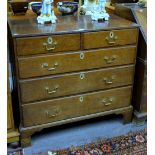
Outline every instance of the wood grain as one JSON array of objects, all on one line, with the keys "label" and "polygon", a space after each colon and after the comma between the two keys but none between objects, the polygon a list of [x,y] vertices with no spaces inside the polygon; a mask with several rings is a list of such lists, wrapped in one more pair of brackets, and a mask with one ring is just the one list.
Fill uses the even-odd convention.
[{"label": "wood grain", "polygon": [[[45,53],[53,53],[57,52],[72,51],[80,50],[80,34],[69,34],[67,35],[53,35],[37,37],[21,38],[20,38],[16,40],[17,44],[17,55],[21,56],[26,55],[31,55]],[[47,43],[49,37],[50,37],[55,41],[57,42],[57,45],[53,45],[55,46],[49,44],[47,47],[48,49],[55,47],[55,49],[54,50],[50,50],[48,51],[44,45],[42,44]]]},{"label": "wood grain", "polygon": [[108,21],[103,22],[99,23],[96,21],[92,22],[91,17],[89,16],[57,16],[58,18],[58,20],[56,24],[50,24],[42,25],[38,24],[36,19],[37,17],[33,15],[26,16],[8,16],[8,23],[10,27],[12,34],[13,37],[16,38],[25,37],[47,35],[45,36],[56,34],[60,34],[77,33],[84,32],[101,31],[105,30],[122,29],[134,28],[138,27],[138,25],[130,21],[120,17],[113,14],[110,14],[110,20]]},{"label": "wood grain", "polygon": [[[124,47],[103,49],[93,50],[89,50],[78,52],[67,53],[63,54],[49,55],[38,56],[24,58],[20,58],[18,59],[19,69],[19,74],[20,78],[28,78],[35,77],[39,76],[52,75],[60,73],[65,73],[75,71],[81,71],[85,70],[98,68],[105,67],[121,65],[130,64],[134,64],[136,59],[136,46],[126,46]],[[49,65],[47,67],[43,67],[44,63]],[[113,57],[117,57],[114,60]],[[98,61],[93,61],[96,60]]]},{"label": "wood grain", "polygon": [[[59,120],[63,120],[76,117],[95,113],[100,112],[111,110],[118,108],[126,107],[130,105],[131,93],[131,87],[126,87],[124,88],[120,88],[104,91],[87,94],[60,99],[46,101],[35,103],[29,105],[25,105],[22,107],[24,120],[23,124],[25,128],[26,127],[50,122],[54,122]],[[106,104],[102,102],[105,98],[107,104],[110,103],[109,99],[113,97],[113,100],[110,105],[104,105]],[[83,101],[80,101],[80,97],[83,97]]]},{"label": "wood grain", "polygon": [[140,59],[137,59],[136,70],[135,76],[135,80],[133,92],[133,98],[132,103],[135,109],[136,110],[142,113],[146,113],[147,111],[147,66],[145,62]]},{"label": "wood grain", "polygon": [[[119,30],[105,31],[96,32],[86,33],[83,34],[84,45],[83,46],[84,49],[97,48],[101,48],[105,47],[114,46],[126,45],[135,44],[137,43],[138,31],[137,29],[127,29],[123,30]],[[106,37],[109,37],[111,31],[112,32],[115,34],[113,35],[118,37],[117,38],[113,43],[109,43],[106,39]],[[133,34],[135,35],[132,35]]]},{"label": "wood grain", "polygon": [[[63,96],[80,93],[84,92],[93,91],[115,87],[132,84],[133,81],[134,67],[132,64],[131,66],[123,67],[110,68],[106,69],[102,69],[90,71],[81,72],[72,74],[67,74],[59,76],[53,76],[44,78],[29,80],[25,80],[20,82],[21,96],[22,102],[30,102],[40,100],[51,99],[56,97]],[[49,92],[51,91],[55,91],[57,92],[49,93]],[[110,83],[106,83],[106,81],[110,81]],[[81,76],[84,76],[82,80]],[[48,88],[49,90],[45,89]],[[107,78],[107,80],[104,79]]]}]

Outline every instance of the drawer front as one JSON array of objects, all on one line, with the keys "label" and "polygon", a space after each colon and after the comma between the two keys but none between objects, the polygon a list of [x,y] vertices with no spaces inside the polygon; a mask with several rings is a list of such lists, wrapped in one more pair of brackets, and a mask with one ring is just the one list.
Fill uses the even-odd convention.
[{"label": "drawer front", "polygon": [[21,96],[22,102],[30,102],[34,101],[41,100],[49,99],[57,97],[69,95],[85,92],[92,91],[109,88],[126,85],[132,84],[133,80],[134,68],[133,64],[129,66],[125,67],[120,67],[104,69],[90,71],[78,73],[61,75],[62,76],[49,77],[37,79],[29,80],[23,80],[20,82]]},{"label": "drawer front", "polygon": [[137,43],[138,31],[138,29],[123,29],[125,30],[120,30],[104,31],[97,32],[85,33],[83,35],[83,48],[86,49],[96,48],[107,47],[122,45],[126,45],[135,44]]},{"label": "drawer front", "polygon": [[74,118],[79,116],[83,116],[100,112],[102,112],[115,109],[117,108],[126,107],[130,105],[132,87],[124,87],[120,88],[103,91],[96,92],[85,94],[69,97],[51,100],[40,102],[35,103],[27,105],[23,105],[22,107],[23,115],[23,123],[24,127],[53,122],[60,120],[66,120],[64,119]]},{"label": "drawer front", "polygon": [[40,37],[21,38],[20,38],[16,40],[17,48],[17,54],[18,56],[29,55],[45,53],[53,53],[58,52],[71,51],[75,51],[80,49],[80,34],[70,34],[66,35],[56,35]]},{"label": "drawer front", "polygon": [[[134,46],[126,46],[128,47],[114,48],[106,49],[96,50],[81,52],[70,53],[64,54],[60,54],[43,56],[24,58],[22,58],[18,59],[19,67],[19,74],[20,78],[28,78],[38,76],[50,75],[54,74],[61,73],[76,71],[98,68],[110,66],[120,65],[129,64],[135,63],[136,53],[136,47]],[[93,61],[96,60],[98,61]]]}]

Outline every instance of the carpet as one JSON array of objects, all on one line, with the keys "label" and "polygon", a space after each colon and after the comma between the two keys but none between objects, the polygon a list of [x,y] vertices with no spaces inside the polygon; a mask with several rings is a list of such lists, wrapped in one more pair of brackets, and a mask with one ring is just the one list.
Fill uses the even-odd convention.
[{"label": "carpet", "polygon": [[49,149],[47,152],[41,152],[41,151],[37,153],[32,153],[32,155],[146,155],[147,153],[147,129],[146,129],[139,131],[135,132],[131,132],[125,135],[120,136],[109,139],[101,139],[91,143],[83,145],[84,146],[71,146],[71,147],[66,149],[52,150]]},{"label": "carpet", "polygon": [[[125,135],[108,139],[98,139],[97,141],[81,146],[72,146],[66,149],[53,150],[51,149],[45,151],[33,152],[32,151],[32,155],[147,155],[147,129],[142,129],[144,130],[133,132],[131,132]],[[13,152],[8,152],[8,155],[28,155],[24,152],[24,148],[23,150],[17,150]]]}]

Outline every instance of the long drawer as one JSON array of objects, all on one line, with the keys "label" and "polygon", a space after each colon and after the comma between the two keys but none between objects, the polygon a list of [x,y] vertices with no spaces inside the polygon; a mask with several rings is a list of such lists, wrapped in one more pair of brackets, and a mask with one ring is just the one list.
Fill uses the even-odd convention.
[{"label": "long drawer", "polygon": [[130,64],[135,63],[136,51],[136,47],[134,46],[124,46],[126,47],[112,48],[106,49],[94,50],[82,52],[78,52],[62,54],[48,55],[40,56],[36,57],[20,58],[18,59],[19,67],[19,74],[20,78],[32,78],[30,77],[49,75],[68,72],[85,70],[90,69],[119,65]]},{"label": "long drawer", "polygon": [[84,33],[83,36],[83,48],[85,49],[98,48],[114,46],[122,45],[126,45],[135,44],[137,43],[138,33],[138,29],[123,29],[125,30],[120,30],[104,31],[96,32]]},{"label": "long drawer", "polygon": [[30,102],[40,100],[50,99],[53,98],[63,96],[92,91],[120,86],[132,84],[133,80],[134,70],[134,65],[129,65],[131,66],[119,67],[111,68],[95,70],[85,72],[81,72],[70,74],[64,74],[66,75],[47,77],[28,80],[24,80],[20,81],[21,97],[22,102]]},{"label": "long drawer", "polygon": [[63,120],[80,116],[83,116],[95,113],[102,112],[118,108],[125,107],[130,105],[132,87],[122,87],[124,88],[119,88],[103,91],[96,92],[85,94],[80,95],[57,99],[40,102],[33,103],[28,105],[24,105],[22,106],[23,118],[23,123],[24,127],[26,127],[41,124],[58,121],[59,120]]},{"label": "long drawer", "polygon": [[44,36],[38,37],[20,38],[16,39],[17,49],[17,54],[18,56],[31,55],[45,53],[53,53],[57,52],[72,51],[80,50],[80,34],[68,34],[64,35],[60,35]]}]

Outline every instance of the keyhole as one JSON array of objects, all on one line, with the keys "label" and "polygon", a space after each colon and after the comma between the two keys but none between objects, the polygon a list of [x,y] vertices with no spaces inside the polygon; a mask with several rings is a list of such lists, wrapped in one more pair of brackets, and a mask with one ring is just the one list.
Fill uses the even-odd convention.
[{"label": "keyhole", "polygon": [[48,44],[52,44],[53,40],[51,37],[48,37],[48,41],[47,39],[48,43]]},{"label": "keyhole", "polygon": [[84,73],[81,73],[80,75],[80,79],[84,79],[85,77]]},{"label": "keyhole", "polygon": [[79,102],[83,102],[83,96],[80,96],[79,100],[81,101]]},{"label": "keyhole", "polygon": [[80,59],[84,59],[84,53],[80,53]]},{"label": "keyhole", "polygon": [[109,35],[111,39],[112,38],[114,37],[114,33],[112,32],[111,31]]}]

